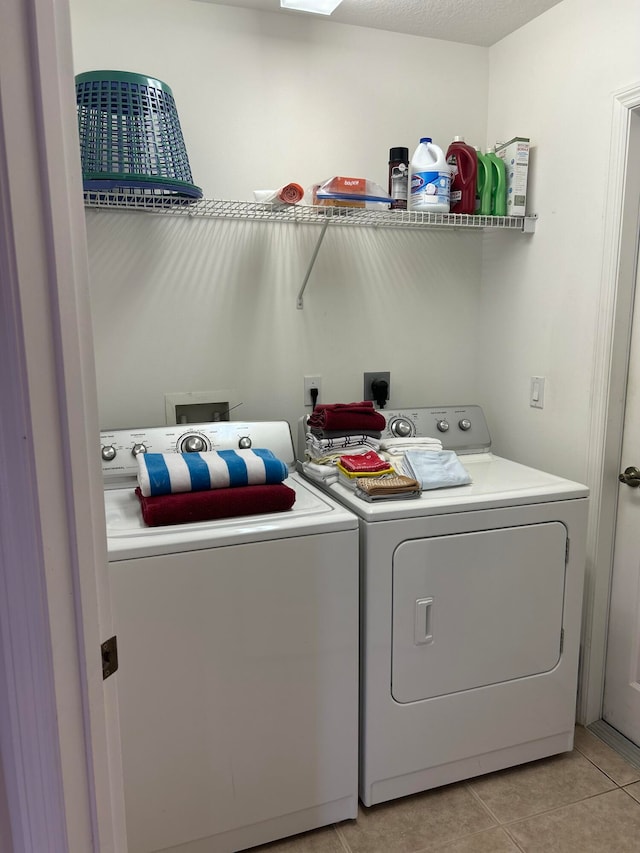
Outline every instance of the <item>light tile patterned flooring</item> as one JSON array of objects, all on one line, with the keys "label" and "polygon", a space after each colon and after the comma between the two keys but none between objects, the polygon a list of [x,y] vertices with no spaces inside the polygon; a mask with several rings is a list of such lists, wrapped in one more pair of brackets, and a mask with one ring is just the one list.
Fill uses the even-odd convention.
[{"label": "light tile patterned flooring", "polygon": [[519,853],[640,853],[640,772],[585,728],[576,727],[574,751],[568,753],[368,808],[360,807],[359,818],[252,849],[261,853]]}]

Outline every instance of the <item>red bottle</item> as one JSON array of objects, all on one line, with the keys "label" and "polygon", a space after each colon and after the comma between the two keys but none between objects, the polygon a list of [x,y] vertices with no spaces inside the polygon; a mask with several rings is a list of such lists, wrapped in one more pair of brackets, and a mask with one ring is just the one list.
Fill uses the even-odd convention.
[{"label": "red bottle", "polygon": [[451,170],[450,213],[474,215],[477,177],[477,157],[475,149],[465,143],[463,137],[456,136],[448,148],[446,157]]}]

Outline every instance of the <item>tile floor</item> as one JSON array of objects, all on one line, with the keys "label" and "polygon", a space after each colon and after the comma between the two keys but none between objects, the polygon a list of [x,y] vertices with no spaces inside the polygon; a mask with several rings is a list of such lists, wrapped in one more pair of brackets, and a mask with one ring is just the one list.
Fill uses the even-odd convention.
[{"label": "tile floor", "polygon": [[640,853],[640,772],[585,728],[577,727],[574,748],[572,752],[368,808],[361,807],[357,819],[252,849],[258,853],[441,853]]}]

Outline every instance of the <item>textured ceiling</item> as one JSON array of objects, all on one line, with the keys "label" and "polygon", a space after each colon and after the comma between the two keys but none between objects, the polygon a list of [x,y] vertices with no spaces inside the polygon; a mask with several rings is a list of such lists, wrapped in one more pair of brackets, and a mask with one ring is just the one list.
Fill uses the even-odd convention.
[{"label": "textured ceiling", "polygon": [[[557,4],[560,0],[344,0],[329,18],[319,15],[314,17],[341,23],[488,47]],[[310,17],[305,13],[280,9],[279,0],[204,0],[221,5],[249,8],[283,14]]]}]

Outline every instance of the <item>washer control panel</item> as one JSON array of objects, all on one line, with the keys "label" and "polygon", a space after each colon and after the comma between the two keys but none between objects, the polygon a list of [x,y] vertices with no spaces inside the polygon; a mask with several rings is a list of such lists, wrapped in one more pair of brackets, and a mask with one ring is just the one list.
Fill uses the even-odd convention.
[{"label": "washer control panel", "polygon": [[476,405],[460,405],[411,408],[399,410],[381,410],[386,419],[386,427],[383,437],[405,438],[412,437],[432,437],[440,439],[444,449],[453,450],[460,454],[490,451],[491,440],[487,424],[481,407]]},{"label": "washer control panel", "polygon": [[268,422],[215,422],[199,424],[182,424],[160,427],[105,430],[100,432],[100,449],[103,477],[106,487],[119,486],[136,478],[138,471],[137,455],[148,453],[185,453],[258,448],[268,448],[280,459],[288,465],[293,465],[293,444],[289,424],[285,421]]}]

